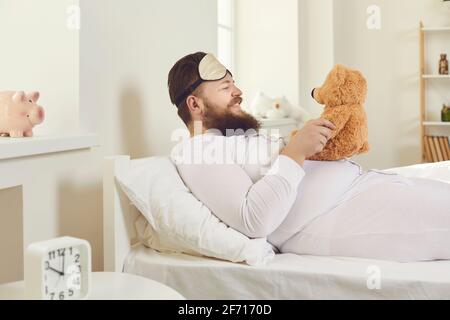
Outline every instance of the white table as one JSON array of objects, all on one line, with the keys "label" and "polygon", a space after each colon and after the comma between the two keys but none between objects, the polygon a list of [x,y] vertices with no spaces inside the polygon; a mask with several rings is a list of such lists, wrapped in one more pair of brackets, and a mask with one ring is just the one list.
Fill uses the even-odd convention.
[{"label": "white table", "polygon": [[[131,274],[107,272],[93,272],[91,290],[88,300],[184,300],[185,298],[173,289],[165,285],[150,279]],[[24,292],[24,281],[19,281],[0,285],[0,300],[23,300],[25,295]]]}]

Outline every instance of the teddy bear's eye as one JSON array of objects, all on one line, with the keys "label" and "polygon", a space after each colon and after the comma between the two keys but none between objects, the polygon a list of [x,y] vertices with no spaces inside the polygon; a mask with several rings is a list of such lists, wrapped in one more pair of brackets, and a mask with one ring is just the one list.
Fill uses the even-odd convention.
[{"label": "teddy bear's eye", "polygon": [[30,103],[32,103],[32,100],[29,100]]}]

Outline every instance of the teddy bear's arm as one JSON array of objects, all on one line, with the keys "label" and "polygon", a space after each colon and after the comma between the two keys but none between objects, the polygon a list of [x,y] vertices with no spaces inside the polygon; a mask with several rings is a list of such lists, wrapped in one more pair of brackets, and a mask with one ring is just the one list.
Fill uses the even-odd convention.
[{"label": "teddy bear's arm", "polygon": [[326,108],[321,117],[330,121],[336,126],[336,129],[332,130],[332,134],[330,138],[331,139],[335,137],[344,127],[350,118],[353,108],[349,106],[345,106],[330,107]]}]

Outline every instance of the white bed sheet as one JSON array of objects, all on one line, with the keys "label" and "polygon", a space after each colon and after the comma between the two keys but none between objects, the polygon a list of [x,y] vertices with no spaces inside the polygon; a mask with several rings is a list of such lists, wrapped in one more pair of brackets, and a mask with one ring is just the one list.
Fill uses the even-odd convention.
[{"label": "white bed sheet", "polygon": [[[405,263],[344,257],[331,257],[303,256],[292,254],[278,254],[273,261],[264,266],[250,266],[204,257],[200,257],[177,253],[162,253],[138,244],[128,255],[124,265],[124,272],[140,275],[166,284],[179,292],[188,299],[450,299],[450,261],[441,261]],[[450,183],[450,161],[436,163],[422,164],[385,170],[399,173],[408,177],[428,178]]]},{"label": "white bed sheet", "polygon": [[[162,253],[138,244],[129,254],[124,265],[125,272],[143,276],[160,282],[172,287],[188,299],[341,299],[450,299],[450,261],[403,263],[343,257],[331,257],[301,256],[293,254],[278,254],[269,264],[262,266],[251,266],[208,258],[176,253]],[[378,283],[376,276],[380,275]]]}]

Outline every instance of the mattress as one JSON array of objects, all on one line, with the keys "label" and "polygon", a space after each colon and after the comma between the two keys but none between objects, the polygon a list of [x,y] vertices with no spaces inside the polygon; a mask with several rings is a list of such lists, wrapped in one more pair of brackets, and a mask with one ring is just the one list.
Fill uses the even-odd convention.
[{"label": "mattress", "polygon": [[251,266],[205,257],[200,257],[177,253],[162,253],[138,244],[129,253],[124,265],[124,272],[146,277],[168,285],[188,299],[299,299],[450,299],[450,261],[441,261],[405,263],[344,257],[303,256],[292,254],[279,254],[267,265]]}]

